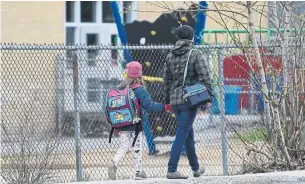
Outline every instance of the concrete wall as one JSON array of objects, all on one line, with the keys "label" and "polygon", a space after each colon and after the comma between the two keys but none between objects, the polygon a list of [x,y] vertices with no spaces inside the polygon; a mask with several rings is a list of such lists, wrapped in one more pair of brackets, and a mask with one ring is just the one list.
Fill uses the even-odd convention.
[{"label": "concrete wall", "polygon": [[12,42],[17,43],[63,43],[65,39],[64,40],[64,35],[65,7],[65,1],[57,2],[59,1],[49,2],[45,1],[41,2],[37,1],[26,1],[18,2],[2,1],[1,4],[1,39],[0,39],[2,43]]},{"label": "concrete wall", "polygon": [[39,133],[43,134],[56,127],[57,105],[57,76],[56,61],[57,51],[27,50],[2,50],[1,67],[0,71],[1,75],[1,122],[7,128],[8,132],[11,136],[19,136],[21,130],[25,130],[31,136]]},{"label": "concrete wall", "polygon": [[[235,14],[228,12],[227,13],[223,12],[222,13],[227,15],[228,16],[227,18],[224,14],[221,17],[219,13],[215,11],[211,11],[206,14],[208,14],[205,29],[209,30],[210,29],[225,29],[225,26],[230,29],[239,29],[241,30],[248,29],[247,22],[248,22],[247,17],[247,9],[244,7],[234,2],[229,3],[227,4],[222,2],[224,7],[228,6],[230,10],[242,14],[242,15]],[[256,28],[260,28],[264,29],[268,28],[268,20],[265,16],[261,16],[259,13],[255,12],[253,13],[254,21],[254,27]],[[223,35],[219,34],[217,36],[217,42],[226,42],[226,36],[224,33]],[[268,3],[263,1],[258,3],[256,6],[257,11],[261,11],[263,7],[262,5],[266,5]],[[245,34],[240,34],[238,35],[240,41],[244,41],[248,40],[247,36],[249,35]],[[216,9],[213,3],[209,3],[209,8],[213,10],[217,10]],[[211,42],[216,42],[215,38],[212,34],[210,43]],[[267,10],[266,6],[265,8],[264,6],[264,14],[266,14]],[[205,40],[207,40],[207,34],[205,34]],[[230,36],[229,37],[229,42],[232,40]],[[232,17],[236,20],[231,19],[233,18],[228,18],[228,17]],[[266,34],[265,34],[261,36],[266,36]]]},{"label": "concrete wall", "polygon": [[[36,128],[36,132],[44,133],[56,126],[57,92],[57,58],[58,51],[26,50],[3,50],[1,54],[1,112],[1,120],[8,129],[8,133],[12,136],[19,136],[21,130],[25,130],[28,134]],[[1,3],[1,43],[28,43],[32,44],[55,43],[64,43],[64,22],[65,18],[64,7],[64,1],[60,2],[14,2],[6,1]]]},{"label": "concrete wall", "polygon": [[[138,1],[137,8],[138,12],[137,19],[139,21],[147,21],[152,22],[156,20],[162,13],[167,12],[169,11],[157,5],[160,5],[164,2],[159,2],[149,1],[151,2],[143,1]],[[169,1],[165,3],[172,8],[170,9],[177,9],[182,8],[187,9],[188,7],[189,6],[185,5],[183,1]]]}]

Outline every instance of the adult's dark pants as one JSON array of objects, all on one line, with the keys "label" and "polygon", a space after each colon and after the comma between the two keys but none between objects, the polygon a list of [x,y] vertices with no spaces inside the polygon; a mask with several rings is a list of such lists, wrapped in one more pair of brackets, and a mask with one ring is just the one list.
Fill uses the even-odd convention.
[{"label": "adult's dark pants", "polygon": [[189,165],[190,165],[192,170],[195,171],[199,170],[199,166],[198,159],[196,154],[194,136],[193,123],[195,119],[197,112],[198,108],[189,108],[185,105],[173,105],[172,107],[173,111],[175,114],[178,121],[178,125],[177,129],[176,136],[171,149],[170,158],[168,164],[168,172],[173,173],[177,171],[178,164],[181,154],[183,147],[184,146],[185,146],[186,154],[189,161]]}]

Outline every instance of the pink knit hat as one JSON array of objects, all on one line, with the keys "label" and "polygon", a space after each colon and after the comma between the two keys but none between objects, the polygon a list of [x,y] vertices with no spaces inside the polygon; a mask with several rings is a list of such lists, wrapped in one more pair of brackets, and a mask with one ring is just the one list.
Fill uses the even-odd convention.
[{"label": "pink knit hat", "polygon": [[142,76],[142,66],[139,62],[135,61],[133,61],[127,64],[127,76],[133,78],[137,78]]}]

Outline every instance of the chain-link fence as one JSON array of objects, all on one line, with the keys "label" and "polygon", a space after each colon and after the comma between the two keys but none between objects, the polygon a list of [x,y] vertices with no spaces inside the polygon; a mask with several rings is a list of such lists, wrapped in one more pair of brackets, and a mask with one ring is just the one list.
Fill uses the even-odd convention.
[{"label": "chain-link fence", "polygon": [[[75,46],[53,45],[2,45],[1,46],[1,153],[1,179],[23,181],[28,180],[52,178],[52,182],[65,182],[79,180],[108,180],[106,164],[111,161],[119,144],[118,136],[114,136],[111,144],[107,143],[110,127],[105,118],[103,110],[106,92],[117,85],[123,78],[124,50],[129,50],[133,59],[143,64],[143,71],[147,84],[147,88],[155,101],[162,102],[162,80],[164,61],[172,46]],[[249,66],[240,50],[233,46],[213,46],[198,46],[206,56],[213,82],[216,97],[210,110],[200,110],[194,122],[195,138],[198,157],[201,165],[205,167],[207,175],[237,174],[242,171],[243,161],[239,155],[246,155],[246,150],[234,130],[247,131],[258,128],[261,117],[262,105],[261,94],[249,76]],[[165,177],[167,170],[167,164],[172,143],[174,139],[177,123],[172,113],[149,113],[151,129],[159,154],[151,157],[145,148],[143,159],[143,166],[149,177]],[[120,165],[118,172],[118,179],[134,177],[132,153],[128,153]],[[187,175],[191,172],[186,156],[182,156],[179,163],[179,170]],[[278,56],[273,56],[274,63],[278,60]]]}]

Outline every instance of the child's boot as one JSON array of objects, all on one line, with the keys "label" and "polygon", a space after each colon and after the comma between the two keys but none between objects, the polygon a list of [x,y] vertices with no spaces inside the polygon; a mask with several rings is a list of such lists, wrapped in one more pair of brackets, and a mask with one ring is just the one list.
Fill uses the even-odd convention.
[{"label": "child's boot", "polygon": [[108,177],[112,180],[116,180],[116,177],[117,167],[116,167],[114,162],[112,161],[107,164],[108,172]]},{"label": "child's boot", "polygon": [[197,171],[193,171],[193,175],[194,177],[198,177],[202,176],[205,171],[206,170],[202,167]]},{"label": "child's boot", "polygon": [[140,171],[142,172],[136,172],[136,175],[135,180],[142,180],[147,178],[146,172],[144,171]]}]

